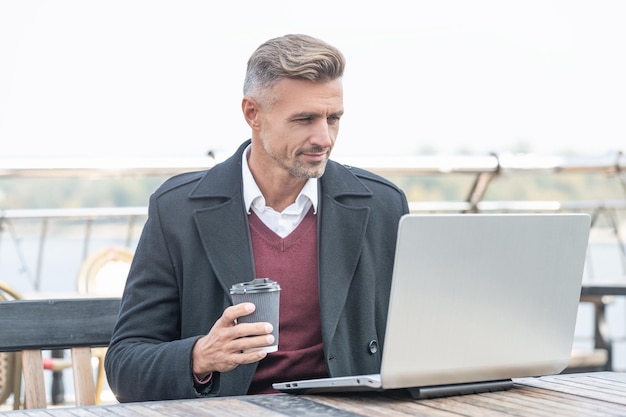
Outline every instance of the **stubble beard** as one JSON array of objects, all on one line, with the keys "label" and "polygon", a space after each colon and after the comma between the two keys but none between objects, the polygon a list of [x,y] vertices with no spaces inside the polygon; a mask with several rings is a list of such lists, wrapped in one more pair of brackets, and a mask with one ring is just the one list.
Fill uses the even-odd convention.
[{"label": "stubble beard", "polygon": [[324,151],[324,148],[315,147],[310,149],[298,151],[294,159],[289,164],[289,159],[275,154],[272,150],[265,146],[266,153],[292,176],[296,178],[307,179],[320,177],[324,174],[329,155],[329,149],[326,150],[326,157],[323,161],[317,162],[307,165],[301,162],[297,157],[305,152],[318,153]]},{"label": "stubble beard", "polygon": [[296,159],[293,165],[289,167],[285,167],[291,175],[297,178],[303,178],[307,179],[312,178],[318,178],[322,176],[325,170],[327,162],[327,158],[323,161],[316,163],[312,166],[306,166]]}]

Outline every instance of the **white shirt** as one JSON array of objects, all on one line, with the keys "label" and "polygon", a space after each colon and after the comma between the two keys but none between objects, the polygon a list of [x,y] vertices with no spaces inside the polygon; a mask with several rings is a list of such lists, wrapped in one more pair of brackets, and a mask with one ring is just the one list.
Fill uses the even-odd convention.
[{"label": "white shirt", "polygon": [[247,213],[250,214],[251,210],[257,215],[266,226],[283,238],[289,235],[297,227],[308,212],[312,206],[315,214],[317,213],[318,197],[318,180],[315,178],[309,178],[297,197],[294,203],[287,207],[282,212],[278,212],[265,204],[265,199],[254,179],[248,165],[247,156],[250,146],[243,152],[242,161],[242,169],[244,202]]}]

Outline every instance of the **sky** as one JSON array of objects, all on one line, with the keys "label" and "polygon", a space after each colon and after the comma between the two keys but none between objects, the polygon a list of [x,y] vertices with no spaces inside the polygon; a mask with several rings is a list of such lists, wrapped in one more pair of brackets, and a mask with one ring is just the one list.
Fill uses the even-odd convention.
[{"label": "sky", "polygon": [[334,156],[418,155],[424,153],[457,153],[484,154],[494,152],[531,151],[536,153],[598,155],[626,149],[626,1],[616,0],[508,0],[352,1],[322,0],[303,2],[273,0],[216,2],[208,1],[118,0],[100,1],[74,0],[0,0],[0,157],[197,157],[211,151],[226,155],[251,134],[241,114],[242,85],[248,56],[265,40],[288,33],[307,33],[339,47],[348,59],[344,80],[344,114]]}]

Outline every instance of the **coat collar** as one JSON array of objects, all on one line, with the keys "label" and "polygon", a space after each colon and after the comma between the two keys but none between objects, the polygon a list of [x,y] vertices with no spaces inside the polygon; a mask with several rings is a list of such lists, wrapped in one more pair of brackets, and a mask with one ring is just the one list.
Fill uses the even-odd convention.
[{"label": "coat collar", "polygon": [[[193,199],[198,198],[231,198],[242,192],[241,159],[244,151],[252,141],[246,140],[233,155],[223,162],[210,169],[188,196]],[[346,196],[354,196],[368,197],[373,194],[356,176],[350,173],[351,168],[332,161],[328,161],[326,170],[320,181],[321,186],[320,193],[324,193],[326,197],[334,199]]]},{"label": "coat collar", "polygon": [[223,162],[216,165],[206,172],[206,173],[192,190],[189,195],[190,199],[207,198],[225,198],[223,199],[233,198],[238,194],[242,194],[242,185],[241,162],[242,155],[247,146],[250,144],[250,139],[241,145],[234,154]]}]

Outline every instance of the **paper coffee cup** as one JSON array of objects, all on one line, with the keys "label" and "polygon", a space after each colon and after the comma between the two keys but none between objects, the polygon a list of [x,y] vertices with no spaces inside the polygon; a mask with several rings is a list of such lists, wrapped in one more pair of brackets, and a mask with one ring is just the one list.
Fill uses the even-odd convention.
[{"label": "paper coffee cup", "polygon": [[268,352],[274,352],[278,350],[279,310],[280,291],[281,289],[278,283],[268,278],[257,278],[251,281],[239,283],[232,286],[230,292],[232,298],[233,304],[248,302],[255,304],[256,308],[254,312],[248,315],[237,318],[237,323],[245,323],[268,322],[272,324],[273,328],[274,343],[269,346],[249,350],[264,350]]}]

